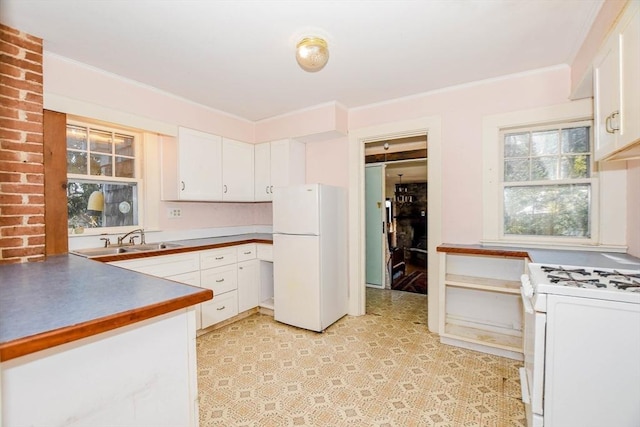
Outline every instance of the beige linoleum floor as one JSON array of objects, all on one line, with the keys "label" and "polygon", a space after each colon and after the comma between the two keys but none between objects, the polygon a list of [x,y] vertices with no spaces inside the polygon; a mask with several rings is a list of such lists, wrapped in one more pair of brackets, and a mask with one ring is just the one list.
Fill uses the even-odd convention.
[{"label": "beige linoleum floor", "polygon": [[426,318],[426,296],[397,291],[367,289],[367,315],[357,317],[347,316],[320,334],[277,323],[270,316],[257,314],[198,338],[198,385],[200,397],[200,426],[448,426],[525,426],[518,375],[520,362],[441,344],[437,335],[428,332]]}]

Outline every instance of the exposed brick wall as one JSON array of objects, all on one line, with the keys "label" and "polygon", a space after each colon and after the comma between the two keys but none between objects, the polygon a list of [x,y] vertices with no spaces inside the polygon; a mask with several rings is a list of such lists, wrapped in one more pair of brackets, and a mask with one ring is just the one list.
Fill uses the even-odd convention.
[{"label": "exposed brick wall", "polygon": [[45,251],[43,137],[43,83],[42,60],[42,40],[0,24],[0,264],[15,263],[43,260]]}]

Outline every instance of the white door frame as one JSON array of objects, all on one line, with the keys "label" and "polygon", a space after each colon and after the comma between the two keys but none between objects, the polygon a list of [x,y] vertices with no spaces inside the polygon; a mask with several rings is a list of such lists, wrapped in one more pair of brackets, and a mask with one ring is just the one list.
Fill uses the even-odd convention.
[{"label": "white door frame", "polygon": [[416,119],[391,123],[353,130],[349,134],[349,295],[349,315],[364,315],[366,308],[365,260],[364,187],[364,144],[368,142],[411,136],[421,134],[427,134],[428,181],[428,240],[427,244],[428,256],[428,326],[430,331],[438,333],[439,287],[439,266],[436,248],[441,242],[442,196],[441,116],[429,116]]}]

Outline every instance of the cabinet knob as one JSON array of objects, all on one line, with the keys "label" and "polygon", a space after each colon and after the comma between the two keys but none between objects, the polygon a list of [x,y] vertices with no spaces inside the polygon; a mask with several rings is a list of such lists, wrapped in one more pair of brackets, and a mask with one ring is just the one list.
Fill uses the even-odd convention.
[{"label": "cabinet knob", "polygon": [[226,306],[221,306],[223,307],[218,307],[216,310],[220,311],[226,309]]},{"label": "cabinet knob", "polygon": [[215,257],[215,260],[220,260],[224,259],[224,256],[220,256],[222,257]]},{"label": "cabinet knob", "polygon": [[224,278],[220,279],[218,279],[217,278],[216,283],[220,283],[224,282]]},{"label": "cabinet knob", "polygon": [[184,191],[185,189],[185,182],[183,181],[181,181],[181,190]]},{"label": "cabinet knob", "polygon": [[270,191],[269,190],[269,186],[267,186],[265,187],[265,191],[268,195]]},{"label": "cabinet knob", "polygon": [[227,185],[222,186],[224,187],[224,192],[226,195],[227,191]]}]

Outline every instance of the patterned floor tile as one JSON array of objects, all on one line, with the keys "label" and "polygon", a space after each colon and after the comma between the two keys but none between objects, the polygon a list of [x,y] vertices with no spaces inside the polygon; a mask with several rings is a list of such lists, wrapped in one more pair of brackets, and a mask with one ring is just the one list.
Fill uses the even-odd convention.
[{"label": "patterned floor tile", "polygon": [[441,344],[438,337],[427,330],[427,296],[399,291],[367,289],[367,314],[363,316],[346,316],[320,334],[275,322],[271,316],[257,314],[198,338],[198,384],[200,399],[200,427],[221,426],[377,426],[490,427],[525,426],[524,410],[520,397],[518,372],[521,362]]}]

